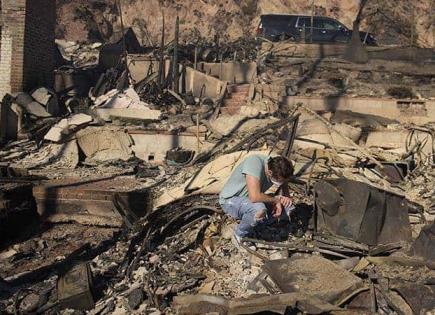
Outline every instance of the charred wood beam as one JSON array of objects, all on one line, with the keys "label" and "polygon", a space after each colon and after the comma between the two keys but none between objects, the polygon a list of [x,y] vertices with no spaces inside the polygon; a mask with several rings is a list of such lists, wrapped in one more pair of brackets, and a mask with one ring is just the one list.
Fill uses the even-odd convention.
[{"label": "charred wood beam", "polygon": [[173,58],[173,69],[172,74],[173,72],[173,78],[172,87],[175,93],[179,93],[179,86],[178,82],[179,78],[179,71],[178,54],[179,34],[179,16],[177,16],[175,26],[175,30]]}]

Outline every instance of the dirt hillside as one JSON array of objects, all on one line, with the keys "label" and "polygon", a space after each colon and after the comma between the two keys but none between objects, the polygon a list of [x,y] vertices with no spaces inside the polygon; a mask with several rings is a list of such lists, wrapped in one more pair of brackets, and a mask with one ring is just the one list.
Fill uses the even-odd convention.
[{"label": "dirt hillside", "polygon": [[[164,13],[166,24],[165,30],[169,41],[173,36],[173,32],[176,15],[180,16],[181,32],[181,38],[185,41],[193,41],[199,38],[213,39],[216,35],[223,40],[233,40],[243,36],[254,34],[259,21],[259,15],[267,13],[292,13],[311,14],[311,2],[304,0],[145,0],[121,0],[121,6],[125,26],[132,26],[143,44],[154,44],[158,43],[162,27],[162,17]],[[406,0],[386,1],[378,1],[370,0],[368,6],[364,11],[363,29],[367,28],[377,35],[378,41],[383,44],[396,44],[409,45],[412,32],[418,46],[433,47],[435,42],[434,30],[435,20],[435,6],[433,0],[410,1]],[[115,37],[120,31],[120,25],[119,10],[114,0],[58,0],[58,19],[57,36],[68,40],[83,41],[104,41]],[[358,0],[314,0],[315,6],[315,13],[334,17],[350,27],[358,9]]]}]

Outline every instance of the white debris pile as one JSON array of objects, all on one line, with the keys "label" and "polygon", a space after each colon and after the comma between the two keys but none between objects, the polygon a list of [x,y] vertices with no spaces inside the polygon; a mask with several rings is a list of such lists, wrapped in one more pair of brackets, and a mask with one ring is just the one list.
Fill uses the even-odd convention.
[{"label": "white debris pile", "polygon": [[60,142],[80,128],[92,122],[94,120],[91,116],[84,114],[76,114],[66,118],[62,119],[59,123],[52,127],[44,137],[44,139],[54,142]]},{"label": "white debris pile", "polygon": [[123,91],[121,91],[114,89],[103,95],[93,99],[95,111],[100,118],[106,121],[110,121],[112,117],[117,117],[130,119],[147,120],[151,121],[156,120],[160,120],[162,116],[162,111],[150,109],[149,104],[142,101],[134,89],[131,87]]},{"label": "white debris pile", "polygon": [[98,64],[99,58],[99,50],[103,43],[98,43],[86,44],[70,41],[60,39],[56,39],[56,43],[59,51],[63,58],[67,61],[72,62],[73,66],[79,67],[90,66]]}]

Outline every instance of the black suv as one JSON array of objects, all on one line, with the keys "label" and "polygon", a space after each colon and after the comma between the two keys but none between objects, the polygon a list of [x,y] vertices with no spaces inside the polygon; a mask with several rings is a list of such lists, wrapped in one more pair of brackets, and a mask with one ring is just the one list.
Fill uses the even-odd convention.
[{"label": "black suv", "polygon": [[[352,35],[352,31],[338,21],[332,18],[321,16],[313,16],[313,24],[311,27],[311,16],[297,15],[271,14],[261,16],[261,20],[257,32],[257,36],[266,38],[272,41],[286,40],[303,41],[305,35],[305,42],[311,43],[311,28],[312,30],[312,41],[315,43],[348,42]],[[376,45],[376,40],[372,34],[364,32],[360,32],[361,40],[368,45]]]}]

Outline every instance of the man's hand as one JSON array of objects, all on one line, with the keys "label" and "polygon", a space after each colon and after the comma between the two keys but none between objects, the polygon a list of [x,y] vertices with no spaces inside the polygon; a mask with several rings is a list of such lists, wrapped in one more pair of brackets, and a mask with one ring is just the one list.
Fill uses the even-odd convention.
[{"label": "man's hand", "polygon": [[279,200],[278,200],[273,204],[273,208],[272,211],[273,217],[277,218],[281,216],[283,209],[283,207]]},{"label": "man's hand", "polygon": [[292,199],[289,197],[284,196],[280,195],[278,196],[277,197],[277,198],[283,207],[284,206],[286,208],[291,206],[293,203]]}]

